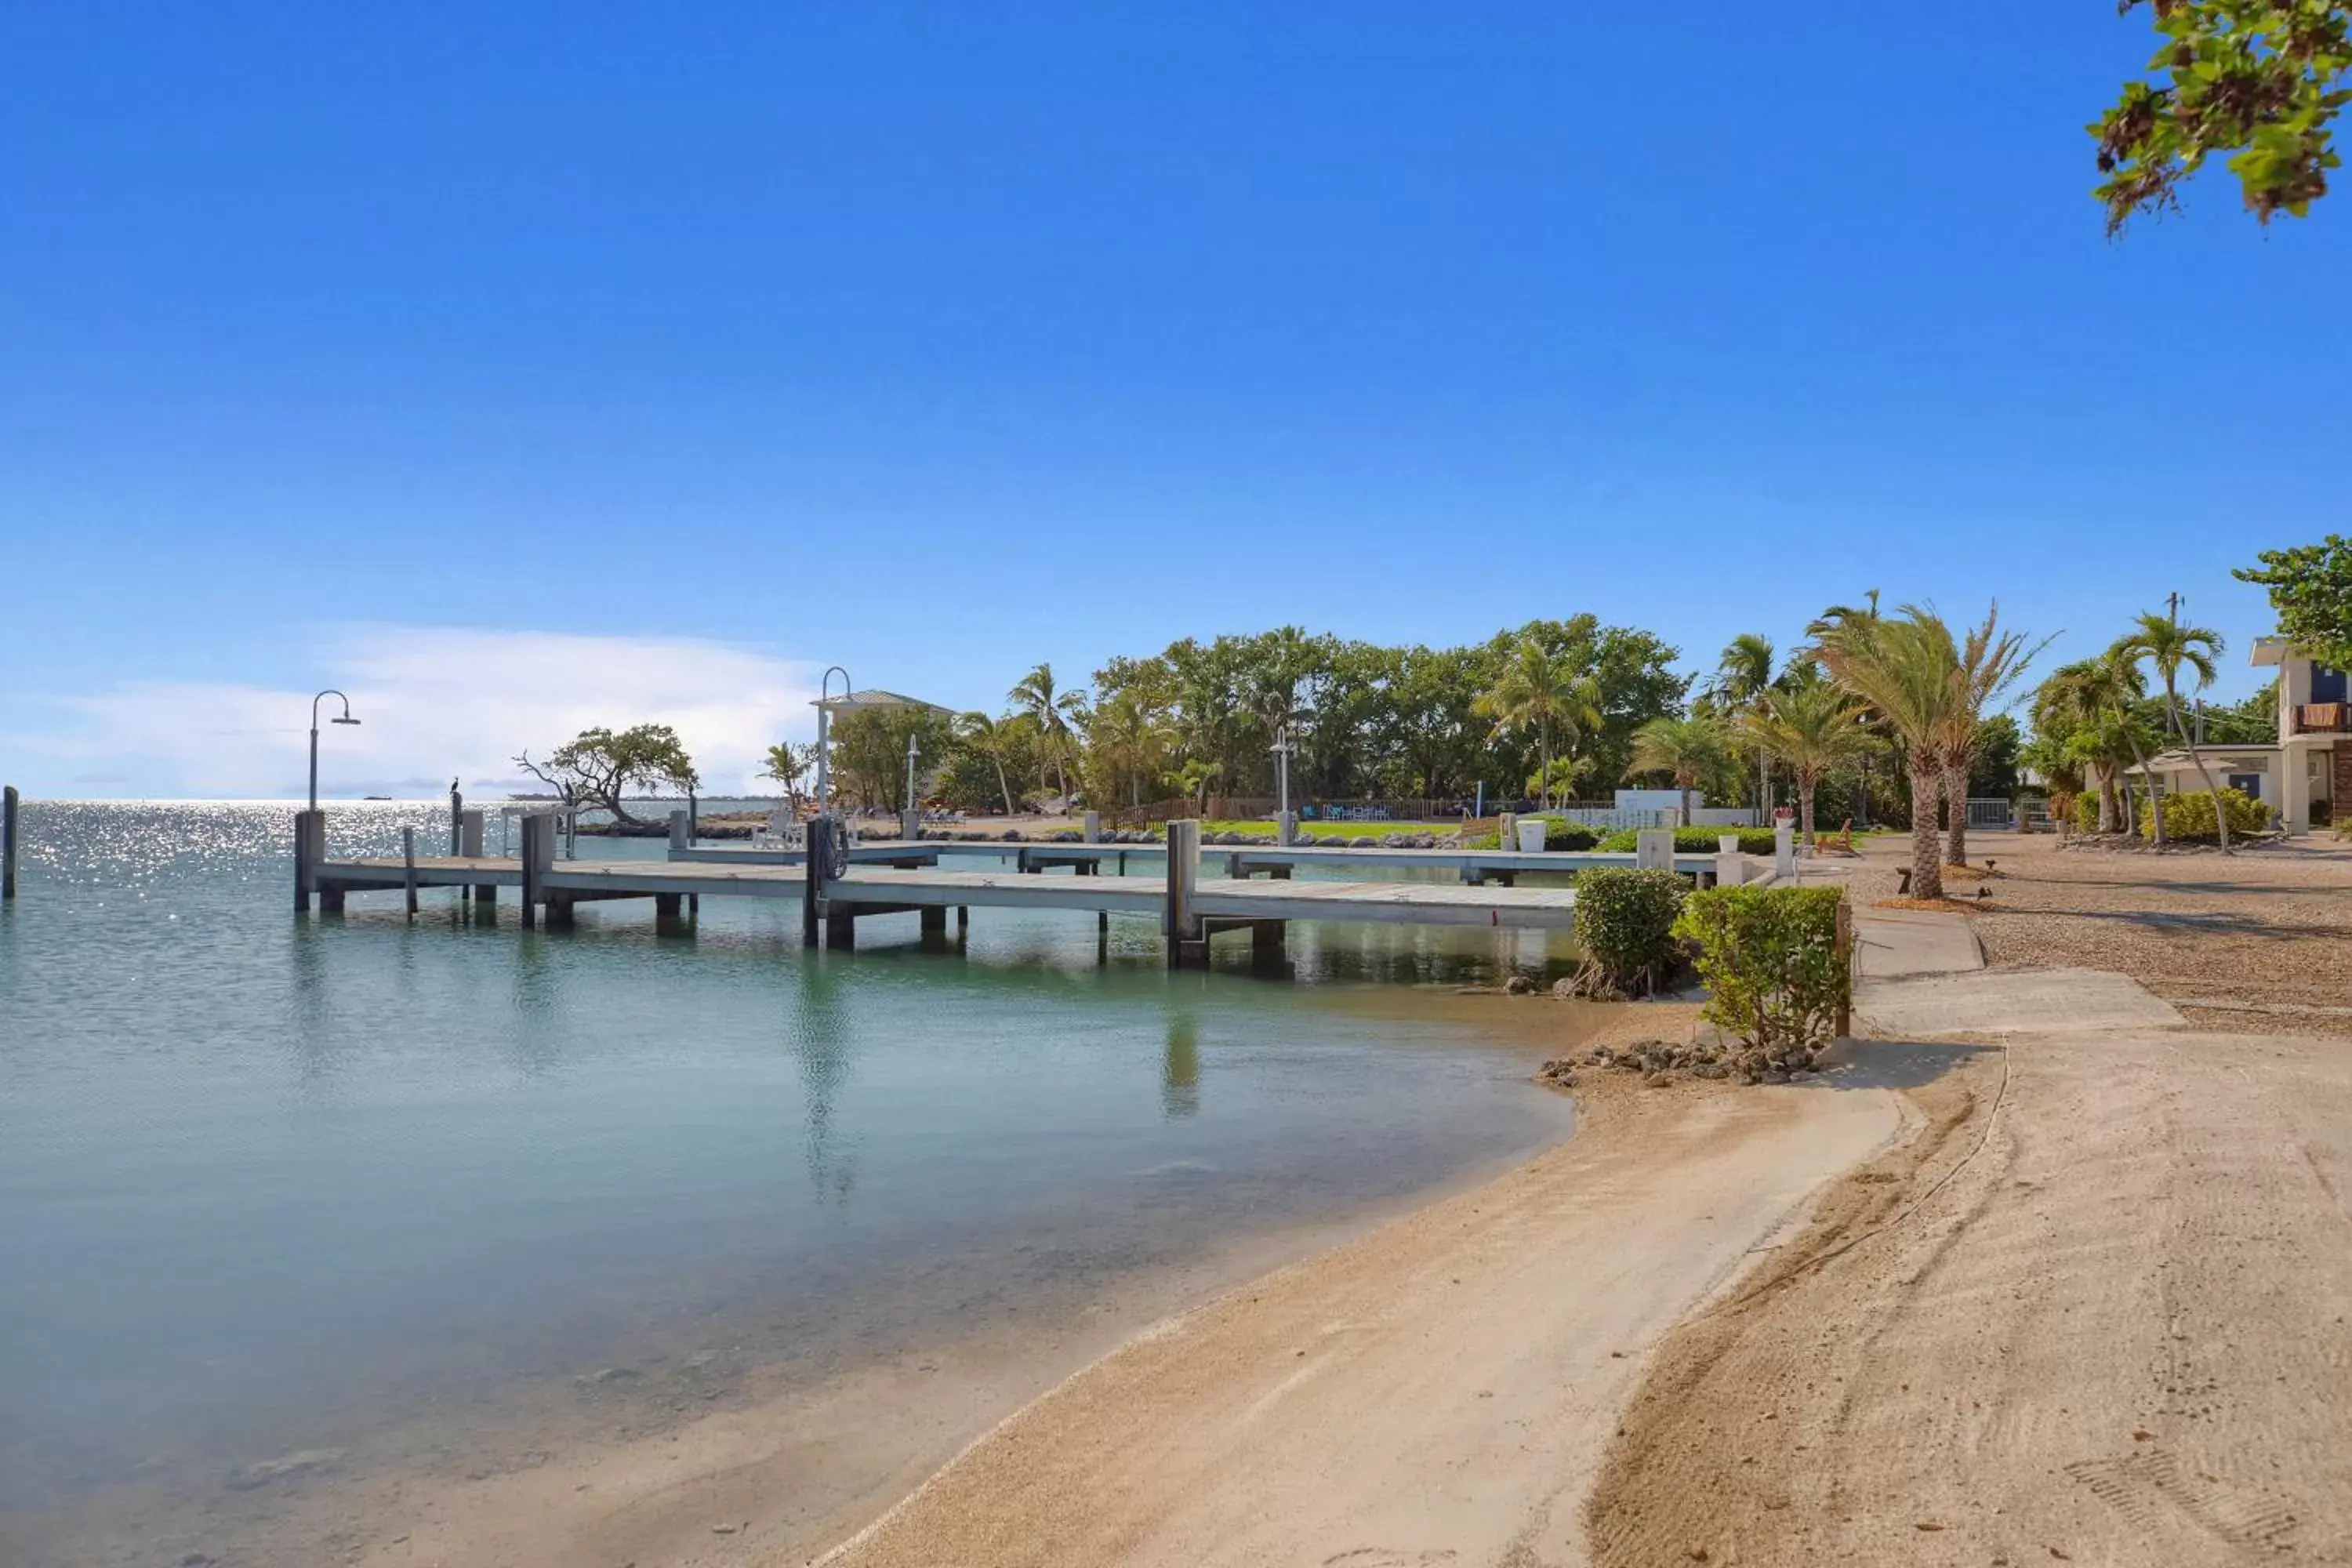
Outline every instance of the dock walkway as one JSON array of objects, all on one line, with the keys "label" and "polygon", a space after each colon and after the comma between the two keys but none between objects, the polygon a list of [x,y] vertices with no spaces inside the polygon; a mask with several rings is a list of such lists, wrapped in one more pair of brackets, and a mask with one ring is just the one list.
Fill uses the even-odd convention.
[{"label": "dock walkway", "polygon": [[[943,932],[950,909],[961,928],[973,906],[1093,911],[1103,934],[1112,915],[1154,919],[1169,940],[1171,965],[1205,963],[1209,940],[1227,931],[1249,930],[1259,958],[1279,958],[1293,920],[1566,931],[1573,926],[1577,896],[1572,886],[1516,886],[1518,876],[1630,864],[1635,857],[1597,853],[1199,846],[1196,824],[1175,823],[1175,845],[1025,844],[916,840],[855,846],[842,872],[811,888],[801,851],[675,846],[665,859],[556,860],[548,823],[528,818],[524,854],[330,858],[314,840],[297,838],[298,907],[339,910],[350,891],[405,890],[412,914],[423,888],[470,889],[477,904],[495,905],[503,888],[521,894],[521,924],[568,925],[578,903],[648,898],[666,920],[698,910],[703,896],[793,900],[803,904],[804,940],[853,947],[858,919],[915,912],[925,932]],[[1295,877],[1294,872],[1337,867],[1405,868],[1455,875],[1457,881]],[[1730,867],[1741,858],[1675,856],[1675,868],[1704,876],[1746,874]],[[1007,868],[943,868],[940,859],[1010,857],[1017,863]],[[1124,871],[1131,859],[1158,862],[1160,876],[1103,875],[1108,864]],[[1048,866],[1067,866],[1075,876],[1045,878]],[[1202,876],[1222,858],[1224,877]]]}]

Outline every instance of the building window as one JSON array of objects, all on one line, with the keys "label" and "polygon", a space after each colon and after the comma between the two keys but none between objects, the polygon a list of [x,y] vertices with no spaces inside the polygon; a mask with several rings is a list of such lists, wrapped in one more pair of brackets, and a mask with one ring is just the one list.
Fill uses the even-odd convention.
[{"label": "building window", "polygon": [[2347,678],[2345,671],[2315,663],[2312,673],[2311,701],[2315,703],[2346,702],[2347,696]]},{"label": "building window", "polygon": [[2236,790],[2253,799],[2261,799],[2263,774],[2248,773],[2236,773],[2227,775],[2227,787]]}]

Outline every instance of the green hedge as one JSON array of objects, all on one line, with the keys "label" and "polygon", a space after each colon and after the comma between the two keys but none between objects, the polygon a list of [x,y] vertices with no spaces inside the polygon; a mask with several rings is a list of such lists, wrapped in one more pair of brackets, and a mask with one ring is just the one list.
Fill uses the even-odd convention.
[{"label": "green hedge", "polygon": [[1680,878],[1670,871],[1602,866],[1584,871],[1578,877],[1573,930],[1585,961],[1576,984],[1580,994],[1598,996],[1632,996],[1650,994],[1667,982],[1680,966],[1682,952],[1675,931],[1686,894]]},{"label": "green hedge", "polygon": [[[1776,836],[1770,828],[1740,828],[1701,826],[1675,828],[1675,851],[1680,854],[1717,853],[1721,835],[1735,833],[1738,836],[1740,852],[1752,855],[1770,855],[1776,853]],[[1638,829],[1621,829],[1600,840],[1599,847],[1604,851],[1628,853],[1636,850]]]},{"label": "green hedge", "polygon": [[1808,1068],[1832,1037],[1839,1011],[1851,999],[1851,970],[1836,937],[1843,889],[1823,887],[1741,886],[1696,891],[1686,898],[1675,933],[1697,944],[1696,969],[1710,995],[1703,1014],[1740,1042],[1734,1064],[1749,1076]]},{"label": "green hedge", "polygon": [[2086,790],[2076,797],[2073,806],[2075,830],[2084,833],[2096,833],[2098,826],[2100,801],[2095,790]]},{"label": "green hedge", "polygon": [[[2191,793],[2168,795],[2162,800],[2166,837],[2171,840],[2212,842],[2217,839],[2213,795],[2200,788]],[[2270,807],[2233,788],[2224,787],[2220,793],[2231,835],[2242,836],[2267,832],[2273,823]],[[2153,836],[2153,809],[2144,805],[2138,816],[2142,837]]]}]

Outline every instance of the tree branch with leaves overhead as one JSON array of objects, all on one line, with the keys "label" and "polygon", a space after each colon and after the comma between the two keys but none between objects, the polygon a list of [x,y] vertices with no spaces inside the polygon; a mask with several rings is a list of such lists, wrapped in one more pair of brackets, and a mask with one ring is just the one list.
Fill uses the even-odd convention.
[{"label": "tree branch with leaves overhead", "polygon": [[628,789],[664,786],[686,792],[699,788],[698,775],[675,731],[667,724],[641,724],[618,732],[601,727],[587,730],[555,750],[544,763],[534,763],[527,751],[513,759],[523,771],[557,789],[567,805],[589,805],[608,811],[618,823],[642,826],[643,822],[625,809],[622,797]]}]

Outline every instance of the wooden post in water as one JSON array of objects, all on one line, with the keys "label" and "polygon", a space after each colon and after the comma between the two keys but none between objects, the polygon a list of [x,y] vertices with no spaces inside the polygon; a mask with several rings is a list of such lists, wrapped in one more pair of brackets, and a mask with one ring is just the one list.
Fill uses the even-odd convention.
[{"label": "wooden post in water", "polygon": [[1208,946],[1200,918],[1193,911],[1199,872],[1201,823],[1196,819],[1177,819],[1168,823],[1165,922],[1169,968],[1206,967]]},{"label": "wooden post in water", "polygon": [[402,828],[404,891],[406,914],[412,921],[417,913],[419,908],[415,853],[415,830],[413,826],[406,826]]},{"label": "wooden post in water", "polygon": [[465,812],[462,795],[454,783],[450,794],[450,828],[449,853],[453,858],[464,854],[462,847]]},{"label": "wooden post in water", "polygon": [[0,791],[0,901],[12,900],[16,897],[17,889],[19,813],[19,792],[12,784]]}]

